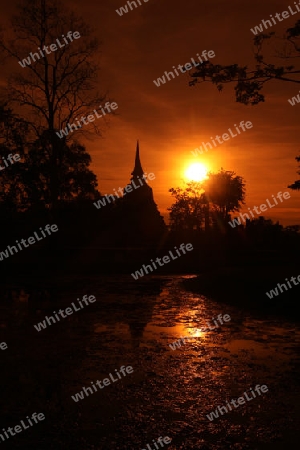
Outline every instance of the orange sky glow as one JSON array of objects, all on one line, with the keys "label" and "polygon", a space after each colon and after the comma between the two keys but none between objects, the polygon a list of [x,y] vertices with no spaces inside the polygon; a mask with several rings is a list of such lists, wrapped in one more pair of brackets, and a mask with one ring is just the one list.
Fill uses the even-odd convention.
[{"label": "orange sky glow", "polygon": [[[253,36],[250,29],[271,13],[284,10],[289,3],[285,1],[233,0],[226,2],[219,0],[192,0],[188,2],[169,0],[152,0],[120,17],[115,10],[127,2],[123,0],[113,0],[102,2],[91,0],[84,2],[74,0],[68,5],[95,28],[95,33],[102,42],[100,59],[101,71],[99,90],[103,92],[107,91],[110,99],[118,104],[115,116],[110,116],[103,137],[83,141],[92,157],[92,170],[97,174],[100,193],[106,194],[128,183],[134,164],[136,142],[139,138],[141,163],[145,172],[153,172],[156,178],[148,184],[153,188],[155,202],[166,219],[172,199],[168,189],[182,185],[185,167],[194,163],[202,163],[212,171],[218,171],[221,167],[245,178],[246,186],[246,203],[242,211],[258,206],[280,191],[290,191],[291,198],[264,213],[265,217],[280,221],[283,225],[300,224],[299,210],[300,192],[288,190],[287,185],[292,183],[298,178],[296,157],[299,153],[299,105],[291,106],[287,100],[298,93],[298,84],[274,82],[265,87],[266,102],[255,106],[246,106],[235,102],[234,85],[226,85],[223,92],[219,93],[214,85],[206,83],[193,87],[188,87],[189,75],[184,73],[157,88],[153,82],[165,72],[187,62],[205,49],[215,51],[215,58],[211,61],[216,64],[253,64]],[[208,142],[217,135],[221,135],[241,122],[251,121],[254,127],[209,150],[204,155],[194,156],[190,153],[204,142]],[[294,25],[296,19],[292,17],[273,27],[277,33]],[[3,11],[2,24],[14,11],[13,5],[7,5],[5,18]],[[7,75],[10,68],[4,67],[1,76]]]}]

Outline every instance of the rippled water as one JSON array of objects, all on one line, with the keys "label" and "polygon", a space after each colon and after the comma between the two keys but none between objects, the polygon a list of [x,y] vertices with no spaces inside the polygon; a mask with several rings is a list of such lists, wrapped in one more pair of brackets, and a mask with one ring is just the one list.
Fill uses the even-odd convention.
[{"label": "rippled water", "polygon": [[[300,334],[298,324],[281,319],[256,317],[230,306],[221,305],[208,298],[186,291],[181,284],[183,277],[150,277],[139,282],[125,277],[70,279],[50,287],[43,283],[33,291],[28,289],[10,291],[1,307],[1,335],[8,345],[8,349],[0,354],[4,369],[1,376],[5,387],[3,403],[6,416],[2,426],[14,426],[30,412],[43,412],[48,420],[26,433],[10,439],[18,449],[29,443],[37,448],[116,449],[142,449],[160,436],[169,436],[173,443],[163,448],[174,449],[279,449],[294,448],[299,439],[298,423],[299,411],[297,400],[299,393],[299,352]],[[40,332],[36,331],[33,326],[55,310],[66,307],[85,294],[96,295],[97,302]],[[70,397],[97,379],[101,380],[123,365],[133,367],[133,373],[76,403]],[[258,385],[268,385],[268,392],[211,422],[205,415]],[[228,313],[232,320],[214,330],[201,331],[211,319]],[[190,336],[187,342],[173,352],[168,345],[183,336]]]}]

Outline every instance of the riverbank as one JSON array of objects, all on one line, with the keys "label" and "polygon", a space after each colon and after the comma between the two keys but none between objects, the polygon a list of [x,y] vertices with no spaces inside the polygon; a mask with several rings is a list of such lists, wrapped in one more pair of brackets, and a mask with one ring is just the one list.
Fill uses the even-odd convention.
[{"label": "riverbank", "polygon": [[294,318],[296,313],[298,313],[298,307],[300,291],[300,284],[293,289],[286,291],[270,299],[266,294],[279,283],[283,283],[284,279],[299,273],[299,267],[294,265],[254,266],[243,267],[233,266],[228,266],[205,271],[195,277],[183,280],[183,284],[185,288],[192,292],[207,296],[221,303],[229,304],[248,311],[259,311],[270,314],[283,314]]}]

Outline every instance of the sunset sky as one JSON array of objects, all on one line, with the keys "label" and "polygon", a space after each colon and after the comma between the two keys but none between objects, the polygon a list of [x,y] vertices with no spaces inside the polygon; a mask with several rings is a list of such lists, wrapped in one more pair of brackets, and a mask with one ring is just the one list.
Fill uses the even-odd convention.
[{"label": "sunset sky", "polygon": [[[299,92],[298,84],[278,82],[267,85],[265,91],[266,103],[253,107],[235,103],[234,85],[227,85],[221,94],[210,82],[193,87],[188,87],[189,75],[183,74],[157,88],[152,82],[174,67],[188,62],[204,50],[213,50],[216,56],[211,61],[216,64],[253,64],[253,33],[249,30],[271,15],[286,10],[294,1],[256,0],[150,0],[137,8],[120,17],[115,10],[126,4],[125,0],[74,0],[70,2],[62,1],[62,5],[68,5],[95,28],[95,33],[102,42],[100,90],[109,92],[109,96],[118,104],[117,115],[111,118],[102,138],[96,138],[92,141],[85,141],[88,152],[92,155],[92,168],[98,178],[99,190],[104,194],[127,184],[134,164],[136,140],[139,139],[142,166],[146,172],[153,172],[157,178],[149,184],[154,190],[154,198],[162,214],[167,218],[167,209],[173,201],[167,189],[181,185],[185,168],[192,162],[203,162],[211,171],[217,171],[222,167],[226,170],[232,170],[246,180],[246,208],[260,205],[280,191],[287,191],[287,186],[297,179],[297,163],[294,158],[300,154],[299,143],[299,115],[300,105],[291,106],[287,101]],[[280,221],[284,225],[300,223],[299,210],[300,192],[289,190],[291,198],[277,207],[267,211],[264,216]],[[241,121],[251,121],[254,127],[209,151],[204,155],[196,157],[191,154],[194,149],[217,135],[221,135]],[[274,26],[269,30],[279,32],[291,26],[300,18],[299,13]],[[10,2],[2,13],[2,24],[14,11],[14,2]]]}]

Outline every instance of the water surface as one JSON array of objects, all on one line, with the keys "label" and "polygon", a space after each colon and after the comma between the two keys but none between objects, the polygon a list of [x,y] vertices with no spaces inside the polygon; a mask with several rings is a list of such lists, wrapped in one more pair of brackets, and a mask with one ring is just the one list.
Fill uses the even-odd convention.
[{"label": "water surface", "polygon": [[[172,443],[165,447],[171,450],[188,449],[248,449],[252,450],[294,448],[299,436],[297,395],[299,391],[299,353],[300,333],[297,323],[272,317],[260,317],[185,290],[181,284],[182,276],[150,277],[135,282],[131,277],[118,276],[102,278],[65,279],[51,285],[42,280],[35,288],[10,289],[4,293],[1,309],[1,335],[8,345],[8,349],[0,354],[4,368],[2,374],[4,419],[1,428],[15,425],[30,412],[44,412],[47,421],[9,440],[17,449],[29,444],[38,448],[115,449],[141,449],[160,436],[170,436]],[[97,296],[96,302],[40,332],[36,331],[33,326],[55,310],[66,307],[85,294]],[[206,417],[211,411],[242,395],[258,384],[268,386],[269,392],[211,422]],[[119,369],[122,365],[134,367],[133,373],[76,403],[71,398],[75,393]],[[198,331],[207,327],[207,322],[219,315],[230,314],[231,321],[213,330]],[[192,336],[174,352],[168,345],[183,336]]]}]

